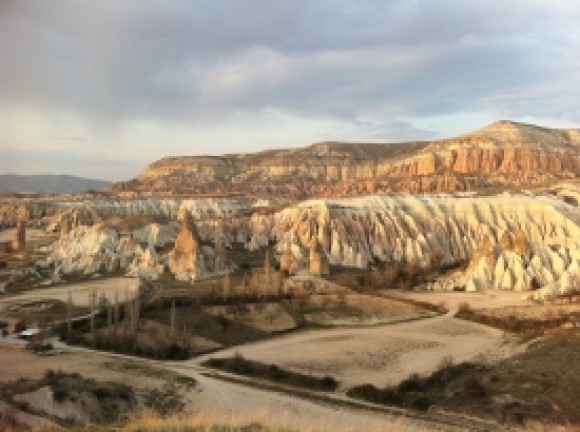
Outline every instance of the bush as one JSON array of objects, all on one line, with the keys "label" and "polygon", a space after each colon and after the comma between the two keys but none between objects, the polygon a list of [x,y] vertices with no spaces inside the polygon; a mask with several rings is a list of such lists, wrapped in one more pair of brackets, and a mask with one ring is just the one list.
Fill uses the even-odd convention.
[{"label": "bush", "polygon": [[53,399],[57,402],[61,403],[65,401],[69,397],[70,393],[68,389],[63,386],[59,386],[52,389],[53,391]]},{"label": "bush", "polygon": [[14,328],[14,333],[20,333],[25,330],[27,329],[27,325],[24,319],[21,319],[15,323]]},{"label": "bush", "polygon": [[463,302],[459,304],[458,310],[458,314],[470,314],[472,311],[470,304],[467,302]]},{"label": "bush", "polygon": [[321,378],[313,376],[285,370],[274,364],[266,365],[258,362],[245,359],[241,354],[237,353],[232,357],[224,359],[210,359],[203,363],[203,365],[247,376],[262,378],[294,386],[324,391],[334,391],[338,386],[339,382],[330,376],[325,376]]},{"label": "bush", "polygon": [[464,381],[463,387],[465,392],[477,398],[485,398],[488,394],[486,387],[478,377],[471,377]]},{"label": "bush", "polygon": [[145,405],[153,410],[161,416],[166,416],[183,411],[185,404],[181,390],[174,381],[169,381],[160,389],[155,388],[150,390],[145,394],[144,399]]},{"label": "bush", "polygon": [[[370,384],[353,387],[346,392],[348,396],[379,404],[400,406],[417,410],[425,411],[433,404],[436,398],[446,398],[444,390],[453,380],[473,369],[475,365],[468,363],[454,364],[450,358],[444,358],[441,363],[439,369],[427,377],[421,377],[417,374],[411,374],[397,386],[380,389]],[[476,383],[468,382],[469,393],[479,398],[486,394],[483,385],[479,382],[480,386]]]},{"label": "bush", "polygon": [[407,379],[401,381],[397,387],[398,392],[403,393],[417,391],[422,391],[425,385],[424,382],[418,374],[415,373],[410,375]]},{"label": "bush", "polygon": [[288,379],[289,375],[290,374],[286,371],[282,370],[281,368],[273,364],[268,367],[268,372],[267,370],[268,377],[276,381],[279,381]]},{"label": "bush", "polygon": [[328,376],[324,376],[321,380],[320,383],[322,387],[327,389],[334,390],[338,387],[338,381],[334,378],[330,376],[326,375]]},{"label": "bush", "polygon": [[413,398],[409,404],[410,408],[417,410],[423,411],[427,411],[431,404],[431,403],[428,397],[424,396],[418,396],[415,398]]}]

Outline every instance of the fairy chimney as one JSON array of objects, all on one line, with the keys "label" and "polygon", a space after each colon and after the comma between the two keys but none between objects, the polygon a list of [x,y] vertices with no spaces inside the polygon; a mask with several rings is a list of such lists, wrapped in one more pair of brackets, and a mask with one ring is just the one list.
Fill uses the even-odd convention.
[{"label": "fairy chimney", "polygon": [[310,249],[309,260],[309,264],[310,274],[318,276],[325,275],[329,275],[329,266],[328,261],[325,254],[321,249],[320,244],[316,238],[313,238],[311,244]]},{"label": "fairy chimney", "polygon": [[296,272],[297,268],[297,263],[294,255],[291,250],[289,245],[280,258],[280,271],[287,274],[292,274]]},{"label": "fairy chimney", "polygon": [[181,224],[181,228],[175,241],[174,248],[169,257],[168,264],[170,270],[178,280],[194,280],[199,276],[205,272],[205,267],[199,239],[195,225],[188,211],[182,210],[178,216],[178,220]]},{"label": "fairy chimney", "polygon": [[13,250],[16,252],[20,252],[25,249],[26,237],[26,221],[20,218],[17,222],[16,229],[15,238],[13,242]]},{"label": "fairy chimney", "polygon": [[71,229],[71,220],[69,215],[63,215],[60,221],[60,238],[62,238],[68,235]]}]

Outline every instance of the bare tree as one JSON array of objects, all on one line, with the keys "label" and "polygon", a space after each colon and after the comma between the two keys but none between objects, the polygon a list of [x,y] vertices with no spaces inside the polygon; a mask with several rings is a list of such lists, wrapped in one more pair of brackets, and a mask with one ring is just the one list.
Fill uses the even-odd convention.
[{"label": "bare tree", "polygon": [[94,318],[95,313],[96,295],[96,291],[93,289],[91,289],[88,294],[89,295],[89,299],[90,321],[90,331],[91,335],[93,335],[95,328],[95,316]]},{"label": "bare tree", "polygon": [[264,295],[267,295],[270,289],[271,280],[270,269],[271,271],[270,264],[270,250],[266,248],[266,252],[264,262]]},{"label": "bare tree", "polygon": [[229,266],[226,265],[224,272],[223,285],[223,301],[226,302],[228,301],[230,290],[230,279]]},{"label": "bare tree", "polygon": [[67,297],[66,319],[67,325],[67,340],[70,342],[72,330],[72,295],[71,291],[69,291]]},{"label": "bare tree", "polygon": [[170,334],[172,338],[175,338],[176,318],[175,299],[173,299],[171,305],[170,325]]}]

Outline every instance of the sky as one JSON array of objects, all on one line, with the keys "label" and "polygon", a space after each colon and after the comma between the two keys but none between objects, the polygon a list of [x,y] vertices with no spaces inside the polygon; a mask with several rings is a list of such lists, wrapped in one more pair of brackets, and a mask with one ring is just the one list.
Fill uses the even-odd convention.
[{"label": "sky", "polygon": [[502,118],[554,127],[580,126],[580,1],[570,0],[423,0],[163,0],[53,0],[0,0],[0,173],[37,174],[69,174],[109,180],[126,180],[139,174],[150,163],[164,156],[236,153],[303,146],[325,140],[387,142],[443,138],[469,132]]}]

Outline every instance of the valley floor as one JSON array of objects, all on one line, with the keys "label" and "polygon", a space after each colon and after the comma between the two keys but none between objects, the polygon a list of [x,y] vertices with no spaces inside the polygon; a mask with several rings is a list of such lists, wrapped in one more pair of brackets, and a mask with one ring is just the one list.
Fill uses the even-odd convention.
[{"label": "valley floor", "polygon": [[[434,371],[444,358],[451,357],[457,362],[476,359],[492,360],[515,353],[522,349],[499,330],[453,318],[451,312],[445,315],[412,321],[371,327],[310,330],[232,348],[182,362],[162,362],[98,352],[80,348],[60,346],[54,356],[40,357],[25,351],[0,348],[0,381],[10,381],[19,377],[40,378],[47,369],[60,369],[101,380],[111,380],[129,383],[142,391],[162,385],[164,380],[172,379],[173,374],[186,375],[198,381],[196,387],[187,392],[187,410],[217,422],[241,422],[267,418],[269,423],[311,431],[315,424],[315,430],[428,430],[449,428],[419,420],[400,419],[384,413],[338,407],[331,405],[211,377],[201,363],[209,357],[225,357],[238,352],[249,358],[308,373],[332,375],[341,381],[343,391],[355,384],[370,383],[380,386],[396,384],[411,373],[425,374]],[[494,304],[498,301],[493,295],[474,295],[479,305]],[[445,301],[452,304],[457,295],[449,292],[449,296],[438,294]]]}]

